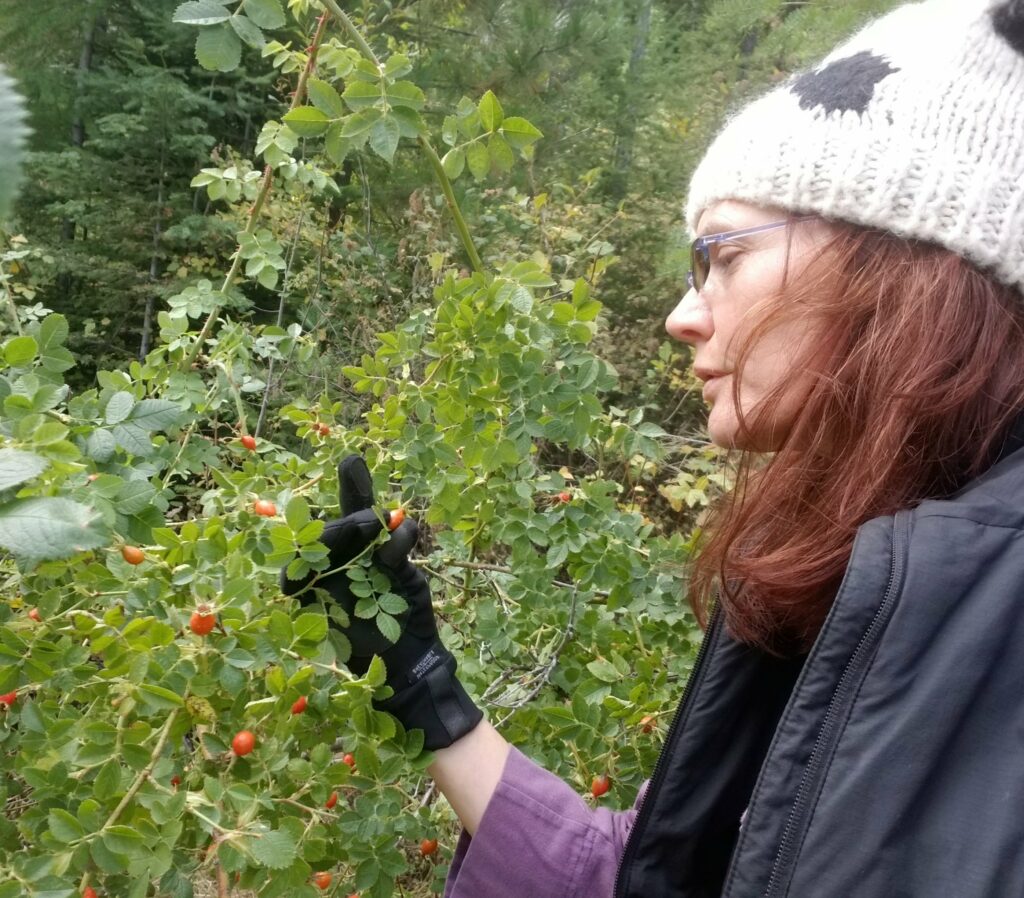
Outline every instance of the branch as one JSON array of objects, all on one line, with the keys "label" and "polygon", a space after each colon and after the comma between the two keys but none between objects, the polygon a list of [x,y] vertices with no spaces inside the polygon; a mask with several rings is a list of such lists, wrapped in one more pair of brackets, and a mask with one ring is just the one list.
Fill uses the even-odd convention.
[{"label": "branch", "polygon": [[[306,65],[301,74],[288,111],[301,107],[306,94],[306,84],[315,66],[316,58],[326,23],[326,17],[321,17],[311,44]],[[263,180],[255,201],[250,209],[246,226],[242,235],[252,234],[264,203],[270,192],[273,182],[273,169],[269,164],[265,166]],[[190,369],[212,329],[222,307],[217,305],[210,312],[192,348],[181,365],[181,370],[186,371]],[[225,296],[241,265],[241,242],[240,241],[231,266],[219,292]]]}]

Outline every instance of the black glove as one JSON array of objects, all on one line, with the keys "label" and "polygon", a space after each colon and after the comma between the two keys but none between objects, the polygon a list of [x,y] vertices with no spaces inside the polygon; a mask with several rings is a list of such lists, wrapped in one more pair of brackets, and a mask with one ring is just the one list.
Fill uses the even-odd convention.
[{"label": "black glove", "polygon": [[[317,578],[314,572],[299,580],[288,579],[285,568],[281,573],[281,587],[287,595],[298,595],[303,605],[317,601],[311,585],[326,590],[348,615],[351,625],[341,630],[350,641],[352,652],[346,666],[359,677],[365,674],[374,655],[379,655],[387,668],[387,683],[395,692],[389,699],[374,700],[374,707],[392,714],[408,729],[423,729],[427,751],[447,747],[476,726],[483,718],[482,710],[476,707],[455,675],[457,661],[440,641],[426,577],[407,557],[417,542],[418,526],[407,517],[372,555],[373,564],[388,576],[392,592],[408,601],[408,609],[396,616],[402,634],[393,645],[382,635],[373,619],[359,619],[353,612],[358,598],[353,594],[346,569]],[[361,455],[346,457],[338,466],[342,518],[327,523],[320,540],[329,550],[328,571],[347,564],[371,545],[382,530],[381,520],[373,509],[372,477]],[[385,511],[382,516],[390,523],[390,513]]]}]

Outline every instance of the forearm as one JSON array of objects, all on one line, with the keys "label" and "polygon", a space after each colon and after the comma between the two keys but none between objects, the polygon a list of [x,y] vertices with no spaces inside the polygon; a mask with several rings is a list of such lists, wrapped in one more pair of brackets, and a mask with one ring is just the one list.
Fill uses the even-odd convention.
[{"label": "forearm", "polygon": [[485,718],[465,735],[446,748],[436,750],[435,759],[427,770],[458,816],[467,832],[475,836],[484,812],[501,778],[511,746]]}]

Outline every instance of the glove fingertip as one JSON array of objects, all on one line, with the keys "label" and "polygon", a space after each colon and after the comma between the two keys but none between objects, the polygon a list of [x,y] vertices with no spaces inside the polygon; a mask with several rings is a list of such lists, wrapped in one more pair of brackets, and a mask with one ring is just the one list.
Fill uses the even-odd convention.
[{"label": "glove fingertip", "polygon": [[373,487],[372,476],[366,463],[362,456],[354,454],[345,458],[339,463],[338,470],[340,501],[343,516],[347,516],[356,512],[373,507]]}]

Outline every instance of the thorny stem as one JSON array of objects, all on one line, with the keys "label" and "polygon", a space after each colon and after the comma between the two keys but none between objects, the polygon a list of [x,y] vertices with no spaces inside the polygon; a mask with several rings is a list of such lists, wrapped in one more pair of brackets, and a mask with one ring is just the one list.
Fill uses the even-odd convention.
[{"label": "thorny stem", "polygon": [[105,830],[115,824],[120,815],[132,800],[145,781],[149,777],[158,761],[169,736],[172,727],[179,711],[175,710],[171,712],[161,732],[147,765],[138,775],[118,805],[101,828]]}]

